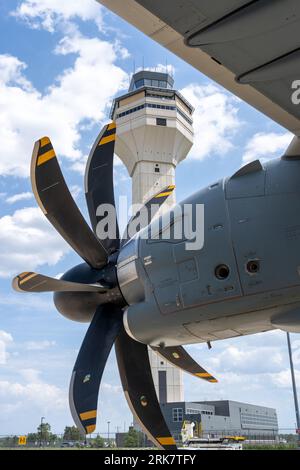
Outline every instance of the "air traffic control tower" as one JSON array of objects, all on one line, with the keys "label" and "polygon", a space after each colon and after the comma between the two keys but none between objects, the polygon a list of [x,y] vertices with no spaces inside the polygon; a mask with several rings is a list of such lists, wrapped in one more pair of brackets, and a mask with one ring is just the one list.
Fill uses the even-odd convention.
[{"label": "air traffic control tower", "polygon": [[[174,81],[170,74],[144,70],[133,74],[128,92],[114,100],[110,117],[117,123],[117,134],[115,151],[126,167],[132,179],[132,204],[142,204],[165,187],[175,184],[175,170],[178,163],[185,159],[193,144],[193,123],[192,118],[193,108],[181,94],[173,88]],[[149,350],[152,372],[157,394],[161,403],[184,401],[183,390],[182,372],[168,363],[151,350]],[[162,206],[161,212],[168,209],[175,204],[175,190]]]},{"label": "air traffic control tower", "polygon": [[[115,149],[116,153],[124,163],[132,179],[132,200],[133,204],[143,203],[160,190],[167,186],[175,184],[175,169],[178,163],[186,157],[193,143],[193,135],[192,118],[193,108],[180,93],[173,89],[174,80],[169,74],[149,71],[144,70],[136,73],[132,77],[128,93],[115,99],[110,117],[117,123],[117,136]],[[174,192],[164,204],[168,208],[176,201]]]}]

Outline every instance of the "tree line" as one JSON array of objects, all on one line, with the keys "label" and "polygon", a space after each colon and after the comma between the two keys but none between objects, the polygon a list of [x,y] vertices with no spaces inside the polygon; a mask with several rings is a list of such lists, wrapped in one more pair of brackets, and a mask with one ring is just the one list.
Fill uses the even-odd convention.
[{"label": "tree line", "polygon": [[[87,442],[83,439],[79,429],[75,426],[66,426],[62,435],[59,435],[52,433],[50,424],[46,422],[39,425],[36,432],[27,434],[27,445],[34,446],[52,447],[69,443],[73,443],[73,445],[82,446],[87,445],[93,448],[102,448],[115,446],[115,443],[113,439],[109,439],[109,441],[98,434],[97,436],[89,438]],[[139,432],[132,427],[130,427],[128,433],[122,433],[122,446],[127,448],[142,447],[145,445],[145,438],[143,433]],[[16,447],[18,446],[19,436],[0,437],[0,448]]]}]

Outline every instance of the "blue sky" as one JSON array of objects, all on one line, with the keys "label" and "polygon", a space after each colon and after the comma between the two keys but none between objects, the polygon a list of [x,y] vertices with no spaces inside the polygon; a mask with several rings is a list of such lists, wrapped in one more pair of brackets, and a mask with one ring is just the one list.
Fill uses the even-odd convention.
[{"label": "blue sky", "polygon": [[[45,134],[50,135],[59,156],[66,179],[81,210],[87,215],[83,191],[83,172],[88,152],[101,127],[107,120],[112,99],[127,90],[134,63],[140,68],[144,60],[145,67],[160,67],[167,62],[174,72],[175,85],[195,107],[195,144],[188,157],[177,169],[177,196],[178,200],[221,177],[229,175],[246,162],[258,158],[274,158],[282,153],[291,138],[289,133],[252,108],[236,98],[92,0],[74,0],[68,3],[57,0],[0,0],[0,138],[1,142],[0,177],[0,434],[33,432],[43,415],[57,433],[72,423],[67,403],[69,377],[87,326],[68,321],[56,312],[50,295],[23,295],[12,292],[10,284],[13,275],[24,270],[37,270],[52,275],[58,275],[80,261],[42,216],[32,196],[29,178],[30,157],[34,141]],[[203,344],[188,347],[193,356],[220,379],[219,385],[206,384],[185,376],[185,395],[187,400],[220,399],[234,399],[278,408],[279,426],[293,428],[295,422],[285,336],[279,331],[215,343],[210,352]],[[100,397],[100,416],[97,431],[106,432],[106,422],[110,419],[112,431],[130,425],[132,418],[122,394],[113,352],[105,370]],[[119,164],[115,168],[116,195],[130,195],[130,180],[125,168]],[[300,378],[300,339],[292,335],[298,383]]]}]

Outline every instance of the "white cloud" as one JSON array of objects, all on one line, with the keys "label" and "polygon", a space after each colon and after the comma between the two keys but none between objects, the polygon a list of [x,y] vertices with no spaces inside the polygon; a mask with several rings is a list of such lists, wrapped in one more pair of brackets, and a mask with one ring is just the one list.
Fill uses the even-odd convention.
[{"label": "white cloud", "polygon": [[82,192],[82,188],[80,186],[76,185],[72,185],[69,189],[75,201],[76,200],[77,200],[80,195]]},{"label": "white cloud", "polygon": [[30,368],[24,368],[26,369],[21,369],[19,372],[21,376],[27,382],[39,383],[41,382],[40,377],[40,371],[36,369]]},{"label": "white cloud", "polygon": [[25,270],[34,270],[43,264],[54,265],[71,249],[54,229],[41,212],[39,208],[30,207],[15,211],[12,215],[6,215],[0,219],[0,243],[1,247],[0,260],[0,277],[8,277]]},{"label": "white cloud", "polygon": [[[118,52],[119,57],[124,60],[129,58],[131,55],[126,47],[124,47],[119,39],[115,39],[113,43],[115,50],[119,51]],[[118,32],[119,34],[119,31]]]},{"label": "white cloud", "polygon": [[14,204],[14,203],[26,200],[32,199],[33,195],[33,193],[29,192],[25,192],[21,193],[15,194],[7,198],[6,201],[9,204]]},{"label": "white cloud", "polygon": [[[290,369],[286,369],[276,373],[272,374],[268,374],[273,384],[274,385],[280,388],[286,388],[290,390],[291,390],[292,385],[291,378],[291,373]],[[297,383],[300,383],[300,371],[295,370],[295,378]]]},{"label": "white cloud", "polygon": [[26,69],[26,65],[17,58],[13,56],[6,54],[0,54],[0,86],[10,85],[14,84],[19,86],[27,91],[32,91],[33,89],[31,83],[27,80],[23,74],[24,70]]},{"label": "white cloud", "polygon": [[[20,294],[16,292],[8,291],[7,295],[1,292],[0,299],[0,306],[2,309],[7,310],[10,308],[15,308],[19,312],[46,312],[53,311],[53,307],[51,302],[49,302],[49,298],[47,298],[46,294],[37,294],[33,296],[29,296],[26,298],[26,302],[24,302],[24,296],[18,295]],[[22,266],[18,271],[24,270],[24,266]],[[4,277],[4,272],[3,275],[0,277]],[[7,273],[5,276],[9,276]]]},{"label": "white cloud", "polygon": [[76,31],[70,35],[63,38],[57,47],[55,53],[65,55],[72,53],[77,55],[73,67],[67,69],[56,79],[54,84],[43,94],[36,90],[26,79],[24,75],[26,64],[15,57],[0,54],[0,69],[2,73],[0,83],[0,106],[2,110],[0,118],[0,139],[2,147],[0,166],[0,174],[25,177],[29,176],[30,159],[34,141],[44,135],[49,135],[59,156],[63,156],[70,159],[74,163],[82,158],[82,153],[78,148],[81,137],[81,123],[100,124],[107,114],[107,107],[116,93],[128,85],[128,76],[122,69],[114,64],[117,57],[118,52],[114,45],[96,38],[86,38]]},{"label": "white cloud", "polygon": [[70,168],[74,171],[82,175],[86,174],[85,173],[87,161],[88,156],[82,156],[82,157],[78,159],[73,163],[71,164]]},{"label": "white cloud", "polygon": [[291,133],[286,132],[281,134],[272,132],[270,133],[262,133],[258,132],[247,142],[245,152],[243,156],[243,162],[247,163],[254,160],[259,159],[267,160],[274,157],[278,157],[282,155],[287,148],[291,141],[293,137]]},{"label": "white cloud", "polygon": [[27,22],[32,28],[42,28],[52,32],[54,31],[57,24],[78,18],[84,21],[95,21],[100,29],[102,26],[102,10],[100,5],[94,0],[69,0],[65,1],[61,0],[23,0],[12,14],[17,17]]},{"label": "white cloud", "polygon": [[[246,347],[231,345],[222,350],[220,354],[215,354],[211,360],[213,367],[223,371],[235,371],[235,373],[258,374],[272,371],[276,372],[282,369],[284,362],[284,358],[281,351],[276,347],[267,346],[253,347]],[[262,356],[264,357],[264,361],[260,361]]]},{"label": "white cloud", "polygon": [[32,351],[36,351],[45,350],[50,348],[56,345],[56,343],[54,340],[50,341],[49,340],[46,340],[42,341],[30,341],[26,342],[25,346],[26,350]]},{"label": "white cloud", "polygon": [[294,366],[295,365],[300,365],[300,341],[298,340],[292,342],[292,347],[293,353],[292,351],[293,357]]},{"label": "white cloud", "polygon": [[0,365],[2,365],[6,364],[8,356],[7,350],[7,346],[13,342],[13,340],[12,335],[3,330],[0,330]]},{"label": "white cloud", "polygon": [[113,394],[121,394],[123,390],[121,385],[114,385],[105,382],[101,384],[101,388],[106,391]]},{"label": "white cloud", "polygon": [[221,90],[220,88],[214,85],[204,85],[191,84],[181,90],[184,97],[196,108],[193,116],[194,124],[194,144],[190,152],[189,157],[195,159],[201,160],[212,155],[224,155],[233,148],[232,139],[235,134],[242,124],[238,116],[238,99]]},{"label": "white cloud", "polygon": [[1,407],[2,411],[9,413],[25,407],[33,412],[33,409],[39,409],[45,412],[59,409],[63,411],[68,406],[65,392],[56,386],[54,385],[43,382],[39,377],[39,372],[34,370],[24,370],[22,375],[27,383],[13,382],[6,380],[0,381],[0,393]]}]

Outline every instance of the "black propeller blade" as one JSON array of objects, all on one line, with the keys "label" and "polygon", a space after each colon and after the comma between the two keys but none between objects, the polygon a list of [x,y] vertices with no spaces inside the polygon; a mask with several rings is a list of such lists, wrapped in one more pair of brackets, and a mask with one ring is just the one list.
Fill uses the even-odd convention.
[{"label": "black propeller blade", "polygon": [[[147,226],[154,217],[162,205],[175,189],[175,185],[169,185],[157,193],[146,202],[137,213],[132,216],[129,221],[122,237],[121,243],[121,247],[126,243],[128,239],[132,238],[135,234]],[[141,213],[144,214],[143,218],[140,218]]]},{"label": "black propeller blade", "polygon": [[69,398],[71,413],[76,424],[83,434],[90,434],[95,430],[97,414],[97,406],[100,383],[105,365],[112,347],[119,332],[122,326],[122,320],[123,312],[119,307],[112,305],[103,305],[98,308],[88,329],[78,355],[72,374],[69,392]]},{"label": "black propeller blade", "polygon": [[99,284],[87,284],[75,282],[66,281],[62,279],[57,279],[42,275],[37,273],[31,272],[24,272],[16,276],[13,280],[13,287],[16,291],[25,292],[101,292],[105,293],[108,289],[108,288]]},{"label": "black propeller blade", "polygon": [[153,381],[149,359],[147,346],[135,341],[129,337],[123,327],[115,343],[118,366],[125,396],[129,406],[136,419],[151,441],[159,448],[169,450],[176,449],[176,443],[169,430],[164,419],[157,397]]},{"label": "black propeller blade", "polygon": [[40,207],[50,222],[62,236],[83,259],[94,268],[100,268],[106,264],[108,253],[103,245],[96,237],[88,225],[83,217],[70,193],[63,176],[54,150],[49,138],[45,137],[35,143],[32,157],[31,168],[31,178],[34,195]]},{"label": "black propeller blade", "polygon": [[157,347],[151,347],[154,351],[160,355],[169,362],[182,370],[195,376],[210,382],[213,383],[219,382],[215,378],[198,364],[188,353],[182,346],[177,346],[175,347],[167,347],[163,348]]},{"label": "black propeller blade", "polygon": [[[93,229],[95,234],[97,234],[97,225],[106,215],[97,213],[98,208],[103,204],[110,204],[113,209],[115,205],[113,179],[113,162],[116,132],[116,126],[114,122],[103,127],[95,142],[90,154],[87,164],[85,176],[85,186],[86,200]],[[115,236],[111,238],[102,239],[101,242],[105,249],[110,254],[118,250],[120,245],[118,224],[116,216],[110,222],[110,229],[115,228]]]}]

